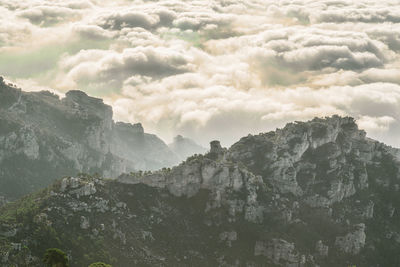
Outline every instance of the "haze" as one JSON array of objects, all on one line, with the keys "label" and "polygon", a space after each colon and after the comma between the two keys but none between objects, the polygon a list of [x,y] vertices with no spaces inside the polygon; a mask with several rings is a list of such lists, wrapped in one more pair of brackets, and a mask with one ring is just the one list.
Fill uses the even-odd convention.
[{"label": "haze", "polygon": [[336,114],[353,116],[369,136],[392,145],[399,147],[400,117],[400,6],[398,1],[305,1],[225,0],[203,1],[90,1],[0,0],[0,75],[27,91],[48,90],[62,94],[73,89],[80,89],[93,96],[104,98],[113,107],[115,120],[142,123],[146,131],[155,133],[169,143],[177,133],[189,137],[204,145],[212,139],[220,139],[224,145],[229,145],[242,136],[282,127],[286,122]]}]

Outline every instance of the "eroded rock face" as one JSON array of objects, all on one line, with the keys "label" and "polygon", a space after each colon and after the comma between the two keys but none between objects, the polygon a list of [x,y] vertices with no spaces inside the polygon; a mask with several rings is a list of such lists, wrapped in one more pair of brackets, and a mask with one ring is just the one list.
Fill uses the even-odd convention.
[{"label": "eroded rock face", "polygon": [[[200,190],[209,190],[211,194],[207,205],[207,209],[214,209],[219,208],[225,204],[231,206],[230,210],[235,210],[236,203],[230,201],[231,193],[234,192],[238,193],[245,190],[248,195],[238,211],[245,214],[245,219],[249,221],[256,222],[262,221],[263,215],[263,211],[257,201],[257,191],[262,184],[262,180],[260,176],[256,176],[246,170],[241,168],[236,164],[226,161],[217,161],[213,160],[215,154],[212,148],[209,154],[191,159],[180,165],[169,170],[163,170],[147,175],[142,176],[137,174],[123,175],[118,178],[118,181],[122,183],[133,184],[143,183],[152,187],[165,188],[173,195],[179,197],[185,196],[190,198],[198,194]],[[218,152],[222,156],[221,151],[226,151],[219,147]]]},{"label": "eroded rock face", "polygon": [[323,244],[322,240],[319,240],[316,244],[315,251],[316,249],[317,256],[322,257],[327,257],[329,252],[329,248],[328,246]]},{"label": "eroded rock face", "polygon": [[283,262],[285,262],[285,266],[296,267],[305,266],[306,262],[306,258],[304,255],[300,255],[296,252],[294,244],[286,241],[282,239],[273,239],[269,241],[257,241],[255,245],[254,252],[254,256],[264,256],[271,260],[275,264],[279,265]]},{"label": "eroded rock face", "polygon": [[335,244],[341,251],[355,255],[359,253],[362,248],[364,247],[366,239],[365,229],[365,225],[363,223],[359,224],[358,224],[353,227],[354,228],[351,232],[344,236],[338,237],[336,239]]},{"label": "eroded rock face", "polygon": [[82,230],[83,229],[85,230],[89,229],[90,225],[89,219],[84,216],[81,216],[80,226]]},{"label": "eroded rock face", "polygon": [[[6,240],[7,249],[0,251],[13,264],[24,250],[14,250],[12,244],[26,244],[30,251],[40,251],[51,244],[52,240],[39,244],[32,239],[26,240],[33,231],[40,240],[47,240],[48,234],[44,229],[53,228],[52,233],[64,233],[66,228],[75,236],[79,236],[82,243],[77,245],[70,236],[61,236],[63,243],[68,244],[73,264],[77,266],[88,266],[85,255],[97,251],[96,258],[109,254],[115,259],[114,266],[259,266],[306,267],[367,266],[399,266],[400,227],[399,223],[400,195],[400,164],[396,150],[365,137],[365,133],[358,129],[353,119],[334,117],[301,123],[291,124],[275,132],[245,137],[228,149],[222,148],[216,141],[211,144],[209,153],[191,157],[177,166],[152,172],[133,172],[122,175],[117,180],[105,180],[99,177],[87,177],[83,175],[63,178],[50,189],[28,199],[35,203],[31,219],[18,224],[0,219],[0,242]],[[1,214],[17,214],[8,210],[15,206],[10,205],[1,210]],[[20,203],[20,207],[31,207],[26,203]]]},{"label": "eroded rock face", "polygon": [[[101,99],[93,98],[80,91],[68,91],[63,99],[49,92],[24,92],[0,81],[0,170],[0,194],[14,198],[48,185],[52,180],[64,175],[75,175],[80,172],[97,173],[107,177],[116,177],[124,172],[129,172],[137,169],[152,170],[176,164],[180,160],[161,139],[154,135],[145,133],[141,124],[115,123],[112,118],[113,114],[111,107],[103,103]],[[25,168],[18,168],[23,163]]]},{"label": "eroded rock face", "polygon": [[[229,149],[222,148],[217,140],[210,143],[210,152],[204,156],[195,157],[174,168],[145,175],[123,175],[117,180],[122,183],[133,184],[143,183],[152,187],[165,189],[174,196],[193,198],[203,189],[210,191],[207,203],[207,213],[223,208],[228,210],[228,222],[237,222],[240,215],[247,222],[263,225],[272,223],[271,228],[276,227],[273,222],[289,229],[294,227],[299,229],[293,244],[282,239],[259,241],[255,246],[256,256],[264,256],[273,263],[285,266],[315,266],[324,261],[325,265],[332,254],[359,255],[366,245],[368,233],[368,222],[375,220],[376,203],[384,204],[372,192],[377,185],[395,194],[399,178],[399,168],[396,150],[367,138],[364,131],[359,130],[353,118],[334,117],[290,124],[283,129],[261,135],[244,137]],[[329,235],[328,239],[315,239],[308,249],[310,253],[302,255],[296,252],[295,243],[303,241],[302,232],[306,235],[324,236]],[[391,219],[393,209],[392,202],[387,204],[387,215]],[[246,197],[239,198],[232,196],[245,192]],[[348,230],[352,222],[355,226]],[[223,232],[222,239],[227,238]],[[387,170],[387,164],[392,165]],[[328,230],[323,227],[329,225]]]},{"label": "eroded rock face", "polygon": [[[325,207],[341,201],[342,199],[350,197],[356,193],[357,188],[363,189],[368,187],[366,164],[370,163],[372,158],[381,156],[375,147],[380,144],[365,137],[365,132],[359,129],[353,119],[334,116],[324,120],[318,118],[306,123],[300,122],[288,124],[284,129],[256,136],[250,136],[243,138],[229,150],[228,158],[245,163],[253,173],[262,175],[265,181],[272,184],[280,193],[289,193],[304,198],[309,205],[315,207]],[[325,184],[322,186],[316,188],[315,184]]]}]

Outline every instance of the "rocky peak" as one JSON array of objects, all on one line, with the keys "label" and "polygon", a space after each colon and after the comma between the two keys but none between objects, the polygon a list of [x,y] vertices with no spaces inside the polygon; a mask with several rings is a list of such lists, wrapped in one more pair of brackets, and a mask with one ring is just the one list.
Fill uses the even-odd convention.
[{"label": "rocky peak", "polygon": [[1,81],[0,82],[0,110],[2,109],[6,109],[10,107],[17,102],[21,95],[21,90],[6,84],[3,78],[3,77],[0,76]]},{"label": "rocky peak", "polygon": [[220,154],[220,153],[224,151],[221,145],[219,140],[215,140],[210,142],[210,153]]},{"label": "rocky peak", "polygon": [[[6,205],[0,212],[0,245],[5,242],[0,252],[0,259],[14,263],[21,259],[34,259],[39,263],[40,252],[59,239],[69,252],[75,266],[88,266],[87,255],[112,255],[114,266],[270,266],[290,267],[345,266],[399,266],[400,232],[399,218],[400,200],[400,163],[395,149],[365,137],[351,118],[334,117],[294,123],[276,131],[243,138],[226,151],[218,142],[212,142],[209,154],[192,156],[178,166],[151,172],[132,172],[122,175],[116,180],[82,176],[64,178],[49,188],[14,205]],[[33,206],[26,215],[19,213]],[[52,233],[57,233],[56,237],[48,234],[49,225]],[[23,243],[28,249],[19,250]],[[66,228],[71,234],[65,236]],[[74,242],[78,235],[80,242]]]},{"label": "rocky peak", "polygon": [[214,140],[210,142],[210,150],[209,152],[210,156],[214,157],[215,158],[220,158],[224,155],[227,150],[221,146],[220,141],[216,140]]},{"label": "rocky peak", "polygon": [[321,118],[315,118],[311,121],[303,122],[288,123],[283,129],[278,129],[275,134],[276,142],[282,144],[292,144],[301,140],[314,149],[329,142],[334,142],[340,134],[349,138],[356,138],[365,139],[365,131],[359,129],[354,119],[350,117],[342,117],[335,115],[331,117]]},{"label": "rocky peak", "polygon": [[[81,91],[75,90],[67,92],[63,99],[50,92],[24,92],[3,82],[0,87],[0,171],[0,194],[9,198],[16,197],[48,184],[59,175],[73,175],[80,172],[99,173],[105,176],[115,177],[124,172],[128,172],[135,169],[152,170],[176,164],[179,160],[176,155],[161,139],[154,135],[146,134],[141,124],[115,123],[112,118],[113,114],[111,106],[105,104],[102,99],[92,97]],[[14,162],[25,162],[27,167],[22,169]]]},{"label": "rocky peak", "polygon": [[[365,173],[365,164],[380,154],[379,149],[383,149],[387,152],[387,147],[382,147],[378,142],[365,138],[365,131],[359,129],[353,118],[334,116],[322,119],[316,118],[310,121],[290,123],[283,128],[275,131],[254,136],[250,135],[243,138],[231,147],[228,154],[228,158],[245,163],[254,173],[261,175],[282,193],[291,193],[295,195],[306,195],[311,181],[321,179],[321,183],[327,183],[326,187],[331,189],[324,193],[329,195],[328,199],[336,202],[334,195],[340,198],[336,193],[336,186],[341,188],[339,195],[348,196],[354,194],[355,182],[348,182],[344,185],[342,180],[335,182],[324,179],[324,175],[329,176],[354,176],[350,173],[338,175],[346,170],[348,165],[352,165],[351,159],[356,155],[361,164],[357,165],[359,169],[358,173]],[[306,172],[314,172],[318,168],[319,176],[308,180]],[[357,184],[361,187],[366,187],[365,178],[361,175]],[[325,203],[321,197],[316,203]]]},{"label": "rocky peak", "polygon": [[115,127],[122,131],[128,132],[132,134],[144,134],[144,129],[141,123],[132,124],[128,123],[120,122],[116,122]]},{"label": "rocky peak", "polygon": [[179,143],[184,142],[185,139],[184,138],[182,135],[178,135],[174,137],[174,142]]},{"label": "rocky peak", "polygon": [[181,135],[176,135],[178,136],[174,137],[173,142],[169,145],[170,149],[178,155],[181,160],[184,160],[190,156],[194,155],[195,154],[202,154],[206,152],[208,150],[203,147],[199,145],[194,141]]},{"label": "rocky peak", "polygon": [[85,92],[77,90],[72,90],[66,93],[66,97],[62,100],[65,104],[74,110],[76,110],[77,114],[81,114],[84,117],[90,118],[93,117],[97,117],[108,123],[105,124],[111,125],[113,113],[111,106],[104,104],[103,100],[98,98],[88,96]]},{"label": "rocky peak", "polygon": [[92,97],[89,97],[85,92],[78,90],[70,90],[65,94],[66,98],[67,99],[72,100],[76,102],[82,102],[84,101],[89,102],[89,101],[102,103],[104,102],[100,99]]}]

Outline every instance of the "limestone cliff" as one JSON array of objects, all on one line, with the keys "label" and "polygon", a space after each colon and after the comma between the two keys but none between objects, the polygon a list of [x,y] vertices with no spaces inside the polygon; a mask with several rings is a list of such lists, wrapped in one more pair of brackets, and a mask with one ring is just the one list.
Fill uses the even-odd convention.
[{"label": "limestone cliff", "polygon": [[133,125],[124,123],[115,123],[112,118],[113,114],[111,107],[103,103],[101,99],[93,98],[80,91],[68,91],[63,99],[49,92],[24,92],[1,81],[0,86],[0,195],[12,199],[45,186],[58,177],[65,175],[74,175],[80,172],[97,173],[107,177],[115,177],[124,172],[128,172],[136,169],[151,170],[173,165],[180,160],[178,158],[158,136],[145,133],[140,124]]},{"label": "limestone cliff", "polygon": [[99,177],[65,177],[48,189],[14,203],[8,204],[0,210],[0,259],[5,264],[38,266],[43,251],[49,247],[59,247],[69,254],[73,266],[84,266],[93,261],[105,261],[120,267],[131,266],[280,266],[289,267],[324,266],[400,266],[400,214],[400,173],[399,150],[367,138],[364,131],[359,130],[353,118],[333,117],[293,123],[276,131],[243,138],[227,150],[217,141],[211,142],[210,153],[193,156],[177,166],[153,172],[133,172],[122,175],[117,180],[106,180]]}]

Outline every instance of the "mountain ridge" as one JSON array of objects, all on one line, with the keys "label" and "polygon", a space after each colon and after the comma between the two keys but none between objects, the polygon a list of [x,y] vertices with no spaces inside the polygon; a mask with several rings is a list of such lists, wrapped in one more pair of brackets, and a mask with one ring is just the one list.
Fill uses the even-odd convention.
[{"label": "mountain ridge", "polygon": [[[146,133],[140,123],[132,125],[128,123],[114,122],[112,108],[104,103],[102,99],[91,97],[82,91],[74,90],[67,92],[63,98],[48,91],[34,92],[25,92],[1,79],[0,86],[0,170],[0,195],[12,199],[46,186],[53,180],[64,175],[74,175],[80,172],[100,173],[102,176],[115,177],[122,173],[140,169],[145,170],[152,170],[177,164],[182,159],[175,153],[159,138],[155,135]],[[23,162],[24,168],[19,167]]]},{"label": "mountain ridge", "polygon": [[[398,266],[400,243],[399,209],[400,169],[398,150],[368,138],[351,117],[332,116],[327,118],[289,124],[277,131],[244,137],[228,149],[222,148],[218,141],[211,142],[210,153],[190,157],[180,165],[152,172],[133,172],[122,175],[116,180],[107,180],[91,176],[66,177],[36,196],[16,204],[11,203],[2,208],[0,235],[5,248],[2,253],[3,262],[18,264],[29,261],[32,267],[40,260],[40,254],[47,247],[57,246],[68,252],[73,266],[84,266],[91,261],[100,260],[119,266],[288,266]],[[62,229],[68,229],[70,234],[65,236]],[[34,240],[47,240],[38,245]]]}]

